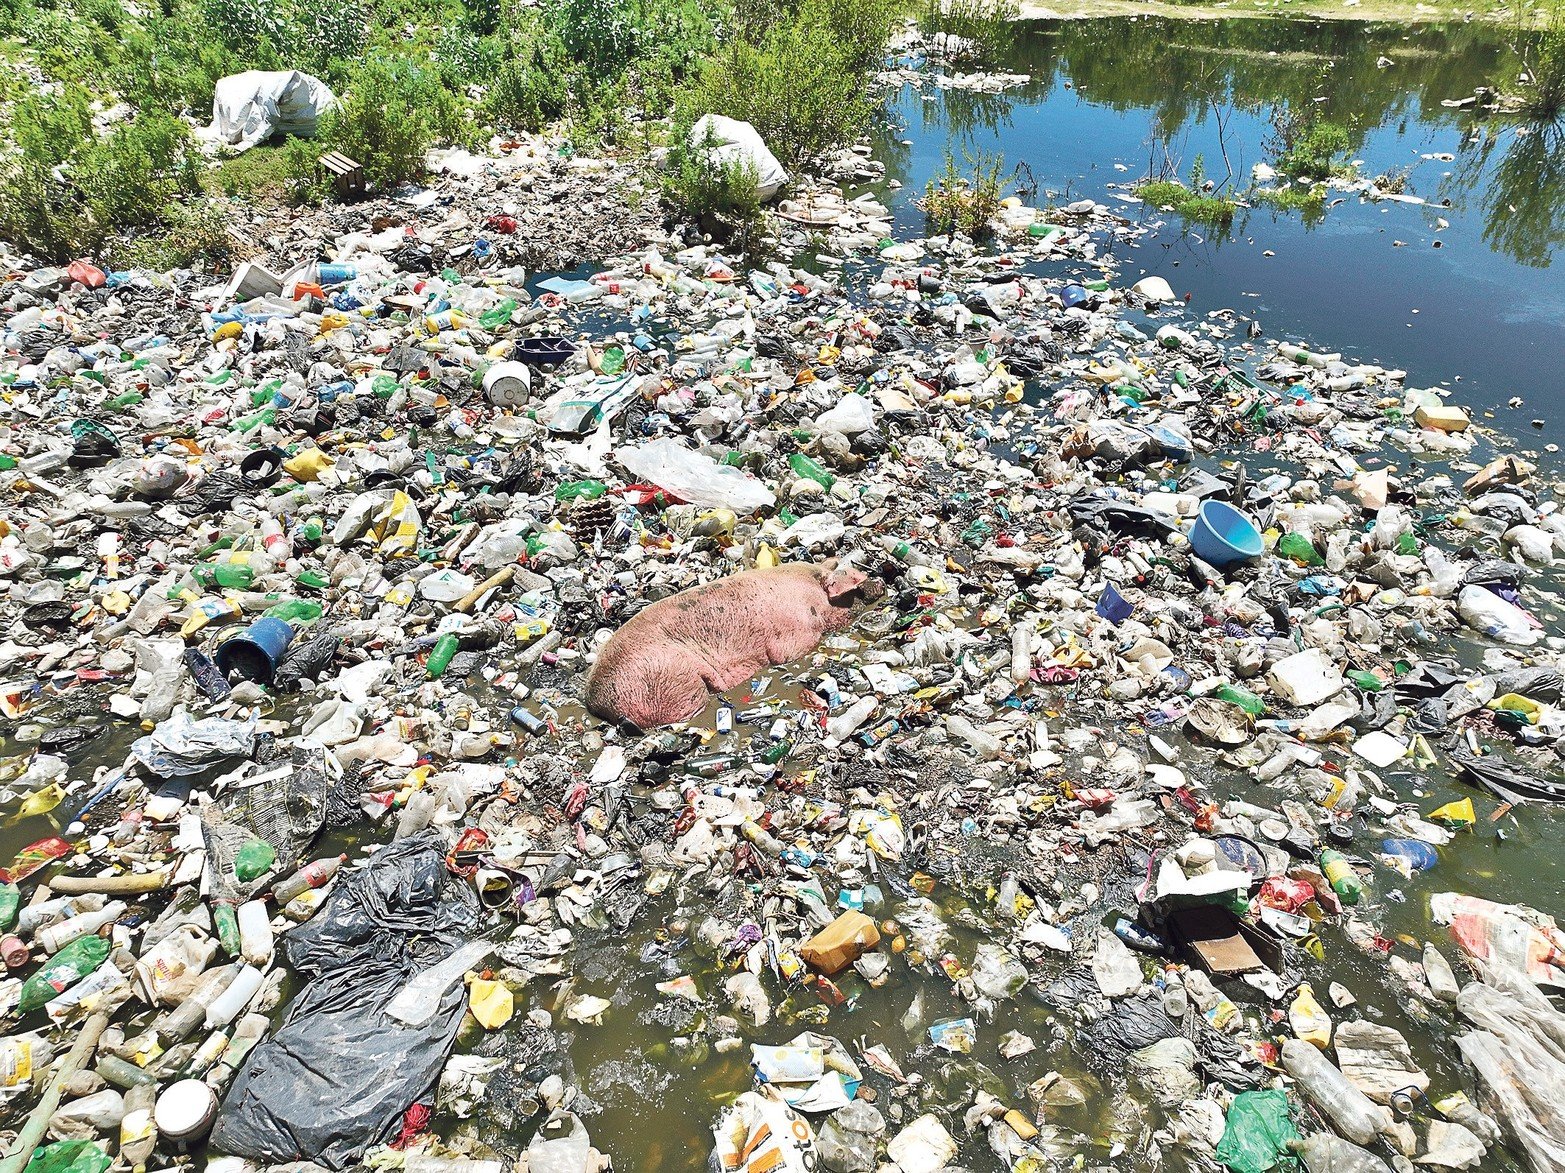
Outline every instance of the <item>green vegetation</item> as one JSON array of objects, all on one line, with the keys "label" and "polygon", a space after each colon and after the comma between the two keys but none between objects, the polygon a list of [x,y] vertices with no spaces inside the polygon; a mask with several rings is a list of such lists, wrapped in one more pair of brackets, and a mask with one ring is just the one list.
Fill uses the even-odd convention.
[{"label": "green vegetation", "polygon": [[947,151],[944,170],[927,184],[924,198],[919,203],[932,232],[947,234],[962,233],[974,239],[985,238],[993,234],[993,221],[1001,209],[1004,161],[1001,155],[963,156],[971,174],[962,174],[951,153]]},{"label": "green vegetation", "polygon": [[760,225],[759,175],[753,165],[741,161],[717,159],[714,154],[715,142],[709,132],[704,142],[692,145],[682,142],[674,147],[663,186],[667,200],[706,231],[724,239],[737,239],[746,246],[752,243]]},{"label": "green vegetation", "polygon": [[1520,108],[1535,119],[1557,121],[1565,112],[1565,0],[1555,0],[1543,10],[1547,13],[1537,30],[1522,27],[1513,31],[1512,46],[1522,65],[1523,82],[1513,96]]},{"label": "green vegetation", "polygon": [[673,129],[677,142],[703,113],[717,113],[751,123],[785,166],[797,169],[857,135],[866,125],[877,104],[865,71],[878,60],[890,31],[896,0],[801,0],[795,9],[782,8],[775,21],[763,22],[754,33],[733,37],[705,64],[694,83],[679,93]]},{"label": "green vegetation", "polygon": [[1192,163],[1189,187],[1173,178],[1148,179],[1137,185],[1136,191],[1145,203],[1160,208],[1170,209],[1187,220],[1219,228],[1228,226],[1233,220],[1237,207],[1233,200],[1222,194],[1220,187],[1208,192],[1203,157],[1198,155]]},{"label": "green vegetation", "polygon": [[[322,150],[335,149],[363,163],[373,190],[420,179],[431,146],[483,144],[491,135],[555,127],[570,142],[637,147],[684,143],[696,118],[711,111],[751,122],[790,169],[808,165],[862,132],[879,104],[870,84],[901,0],[542,0],[370,0],[364,5],[322,5],[292,0],[8,0],[0,8],[0,39],[47,83],[48,99],[32,96],[29,76],[17,70],[0,95],[0,128],[19,149],[0,165],[0,235],[50,258],[100,251],[114,230],[138,229],[140,255],[211,257],[213,248],[184,248],[208,216],[191,202],[199,196],[309,202],[326,198],[316,164]],[[331,84],[341,106],[324,118],[316,140],[269,144],[209,165],[188,144],[185,120],[206,121],[217,79],[247,69],[303,69]],[[675,210],[698,219],[753,220],[754,183],[695,152],[677,153],[666,193]],[[137,113],[112,130],[94,129],[89,112],[125,102]],[[952,19],[971,22],[1008,0],[960,0]],[[165,254],[146,240],[173,241]]]},{"label": "green vegetation", "polygon": [[1312,108],[1301,115],[1290,107],[1279,111],[1274,117],[1276,155],[1274,165],[1279,172],[1295,179],[1318,180],[1352,173],[1345,157],[1354,147],[1354,134],[1349,126],[1329,120]]},{"label": "green vegetation", "polygon": [[80,92],[67,91],[57,97],[29,94],[13,105],[7,125],[16,150],[0,164],[0,234],[58,262],[99,248],[113,229],[158,224],[176,193],[195,190],[196,174],[185,127],[170,114],[146,111],[100,136],[94,134],[88,104]]}]

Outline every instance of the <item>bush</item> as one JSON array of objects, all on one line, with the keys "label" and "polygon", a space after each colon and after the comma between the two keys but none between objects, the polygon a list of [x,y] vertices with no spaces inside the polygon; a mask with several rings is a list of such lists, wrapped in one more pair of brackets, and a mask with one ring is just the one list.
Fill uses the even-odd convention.
[{"label": "bush", "polygon": [[687,130],[702,113],[718,113],[751,123],[785,166],[797,167],[852,139],[863,129],[876,107],[864,69],[865,60],[880,52],[888,37],[892,7],[876,3],[849,14],[849,0],[805,0],[794,19],[770,27],[757,42],[738,37],[720,50],[702,71],[697,82],[682,93],[675,127]]},{"label": "bush", "polygon": [[535,132],[563,116],[569,102],[568,75],[570,65],[563,42],[540,28],[522,47],[513,47],[511,55],[502,62],[486,97],[486,106],[490,114],[501,124]]},{"label": "bush", "polygon": [[548,25],[560,38],[571,60],[592,75],[602,77],[618,77],[629,62],[636,60],[650,41],[650,30],[640,27],[635,18],[635,9],[629,0],[554,0],[545,10]]},{"label": "bush", "polygon": [[373,59],[359,71],[345,98],[321,120],[320,139],[330,149],[337,150],[363,164],[369,182],[384,190],[423,175],[425,152],[436,143],[465,141],[471,129],[460,103],[432,72],[419,69],[408,62],[387,63]]},{"label": "bush", "polygon": [[210,201],[201,201],[191,206],[176,208],[166,232],[148,234],[123,249],[115,249],[115,262],[121,266],[162,271],[199,265],[206,269],[229,268],[238,257],[237,242],[228,231],[229,213],[223,206]]},{"label": "bush", "polygon": [[255,64],[273,68],[300,68],[319,74],[328,72],[328,66],[335,60],[350,60],[362,54],[367,42],[367,27],[355,6],[297,0],[200,0],[202,26],[213,30],[227,48]]},{"label": "bush", "polygon": [[1137,193],[1147,205],[1160,208],[1170,208],[1185,219],[1215,227],[1224,227],[1233,221],[1237,206],[1232,200],[1219,196],[1203,194],[1198,188],[1193,190],[1174,180],[1165,179],[1142,182],[1137,188]]},{"label": "bush", "polygon": [[712,152],[716,144],[710,133],[704,143],[689,146],[684,139],[671,151],[670,164],[663,186],[665,197],[678,213],[715,235],[752,234],[760,220],[759,175],[753,163],[739,160],[717,160]]},{"label": "bush", "polygon": [[1274,116],[1274,130],[1275,168],[1293,179],[1324,179],[1344,173],[1347,169],[1341,157],[1352,149],[1354,140],[1349,126],[1309,113],[1299,116],[1290,111],[1283,111]]},{"label": "bush", "polygon": [[101,139],[93,133],[86,92],[71,86],[58,95],[28,95],[13,108],[9,130],[16,149],[0,169],[0,234],[16,245],[54,262],[97,251],[116,228],[158,225],[168,219],[173,198],[180,189],[195,190],[195,158],[182,123],[168,115],[150,111],[120,125]]},{"label": "bush", "polygon": [[933,232],[939,234],[963,233],[975,239],[985,238],[993,234],[993,221],[1001,209],[1003,157],[999,155],[964,156],[971,169],[970,177],[959,172],[953,155],[946,153],[944,171],[928,182],[924,198],[919,203]]}]

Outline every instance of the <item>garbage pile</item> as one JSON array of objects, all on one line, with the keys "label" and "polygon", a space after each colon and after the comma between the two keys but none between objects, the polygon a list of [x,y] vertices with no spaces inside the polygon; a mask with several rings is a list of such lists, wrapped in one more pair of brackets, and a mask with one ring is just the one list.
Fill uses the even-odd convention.
[{"label": "garbage pile", "polygon": [[1539,575],[1565,548],[1554,489],[1440,395],[1339,355],[1255,338],[1233,313],[1192,314],[1156,276],[1125,287],[1102,247],[1138,231],[1090,200],[1046,213],[1009,200],[996,246],[881,239],[874,208],[836,195],[830,254],[744,264],[701,242],[611,259],[585,276],[535,277],[479,245],[477,224],[433,218],[422,236],[362,224],[313,253],[258,260],[227,278],[19,267],[3,291],[5,769],[17,849],[0,888],[10,1173],[206,1166],[557,1173],[621,1166],[871,1170],[1111,1168],[1561,1168],[1562,1017],[1545,992],[1565,984],[1565,936],[1544,913],[1467,893],[1447,857],[1527,829],[1536,803],[1557,800],[1565,673]]}]

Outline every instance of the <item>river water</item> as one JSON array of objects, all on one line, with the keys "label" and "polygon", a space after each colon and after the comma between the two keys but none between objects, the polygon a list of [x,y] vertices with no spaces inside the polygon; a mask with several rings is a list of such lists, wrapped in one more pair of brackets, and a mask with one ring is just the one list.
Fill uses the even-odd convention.
[{"label": "river water", "polygon": [[[1554,419],[1565,284],[1553,266],[1565,233],[1565,136],[1442,104],[1467,97],[1510,67],[1502,40],[1489,28],[1237,21],[1205,24],[1130,19],[1027,26],[1020,31],[1008,65],[1032,80],[1000,96],[905,89],[890,100],[895,127],[877,140],[876,152],[903,187],[892,193],[899,237],[920,236],[925,226],[913,201],[947,153],[1003,151],[1008,170],[1024,162],[1041,190],[1036,203],[1091,197],[1111,201],[1165,152],[1185,174],[1198,154],[1212,177],[1226,151],[1241,191],[1252,164],[1267,160],[1274,111],[1322,99],[1332,118],[1350,124],[1365,175],[1409,167],[1408,189],[1428,204],[1367,203],[1352,195],[1312,224],[1297,215],[1242,209],[1229,230],[1210,230],[1129,202],[1124,214],[1161,225],[1138,248],[1116,255],[1124,285],[1143,273],[1163,274],[1197,313],[1229,307],[1259,321],[1267,338],[1290,337],[1409,371],[1412,385],[1453,386],[1457,402],[1497,412],[1494,426],[1534,445],[1565,438],[1565,424]],[[720,1107],[749,1086],[748,1048],[719,1056],[701,1041],[703,1012],[673,1010],[653,985],[684,971],[712,995],[723,977],[710,962],[660,961],[656,923],[678,910],[656,904],[626,939],[584,928],[574,962],[575,992],[599,994],[614,1003],[602,1026],[566,1027],[562,1053],[526,1051],[514,1036],[464,1036],[464,1043],[523,1068],[565,1069],[599,1110],[584,1113],[595,1142],[624,1173],[703,1169]],[[1144,1138],[1156,1119],[1112,1083],[1097,1083],[1046,1005],[1026,996],[999,1022],[981,1024],[972,1056],[931,1055],[924,1037],[930,1023],[966,1012],[944,978],[912,975],[834,1011],[820,1030],[842,1039],[854,1053],[879,1042],[959,1112],[978,1083],[1020,1106],[1026,1086],[1053,1069],[1081,1077],[1090,1092],[1085,1107],[1053,1117],[1067,1146],[1115,1168],[1149,1168]],[[1456,840],[1434,870],[1403,885],[1382,872],[1370,918],[1385,934],[1411,944],[1431,937],[1426,896],[1445,887],[1565,913],[1565,868],[1557,847],[1565,820],[1550,810],[1528,809]],[[1441,1095],[1463,1087],[1445,1021],[1415,1014],[1385,976],[1336,930],[1322,931],[1326,959],[1309,973],[1320,995],[1333,979],[1355,991],[1362,1010],[1404,1030]],[[457,1127],[514,1150],[533,1128],[499,1095]],[[1443,774],[1390,771],[1386,781],[1423,811],[1474,792]],[[936,891],[965,957],[982,934],[984,891]],[[999,1035],[1013,1027],[1037,1039],[1040,1050],[1013,1063],[998,1057]],[[10,849],[54,830],[45,818],[0,829],[0,845]],[[1001,1168],[979,1139],[963,1147],[964,1164],[984,1172]],[[1268,802],[1246,779],[1216,779],[1214,793]],[[754,1033],[757,1041],[780,1044],[809,1026],[806,1018]],[[559,1006],[541,986],[520,999],[520,1009]],[[1190,747],[1186,770],[1207,771],[1211,754]],[[1453,652],[1476,666],[1483,648],[1458,640]],[[121,743],[94,747],[91,760],[119,761]],[[1136,744],[1144,731],[1125,725],[1105,734]],[[1503,407],[1512,395],[1528,401],[1520,412]],[[1116,1142],[1143,1155],[1119,1157]],[[1497,1154],[1487,1168],[1513,1167]]]},{"label": "river water", "polygon": [[[1152,242],[1120,258],[1129,273],[1160,273],[1199,312],[1227,306],[1258,320],[1269,337],[1312,336],[1358,359],[1406,369],[1412,386],[1452,387],[1467,405],[1503,408],[1497,425],[1531,435],[1530,419],[1544,418],[1546,440],[1565,440],[1565,419],[1557,418],[1557,357],[1565,321],[1565,281],[1556,265],[1565,242],[1565,126],[1525,124],[1442,103],[1472,98],[1476,89],[1514,80],[1516,68],[1502,33],[1490,25],[1414,26],[1237,19],[1221,22],[1129,18],[1025,24],[1005,65],[1031,81],[1002,95],[904,89],[892,107],[900,130],[879,143],[879,156],[905,185],[897,201],[899,223],[917,231],[923,217],[911,203],[951,154],[1002,153],[1007,174],[1021,164],[1058,203],[1086,196],[1116,205],[1115,192],[1169,162],[1184,180],[1199,155],[1209,178],[1223,180],[1225,151],[1239,194],[1248,188],[1253,165],[1272,162],[1273,116],[1312,107],[1349,128],[1365,177],[1406,170],[1406,192],[1428,201],[1422,206],[1347,198],[1316,223],[1263,208],[1242,209],[1226,231],[1187,225],[1177,216],[1126,204],[1126,215],[1165,222]],[[1502,411],[1513,395],[1527,400],[1521,411]]]}]

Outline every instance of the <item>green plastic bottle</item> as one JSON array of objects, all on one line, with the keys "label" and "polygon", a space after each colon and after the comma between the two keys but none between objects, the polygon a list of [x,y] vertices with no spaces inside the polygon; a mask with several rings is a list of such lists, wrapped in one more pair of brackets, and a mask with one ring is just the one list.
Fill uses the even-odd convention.
[{"label": "green plastic bottle", "polygon": [[798,476],[814,481],[829,491],[835,483],[835,477],[810,457],[803,453],[794,453],[788,457],[790,466]]},{"label": "green plastic bottle", "polygon": [[1362,899],[1362,886],[1358,876],[1345,856],[1333,849],[1322,850],[1319,860],[1321,869],[1340,901],[1345,905],[1356,905]]},{"label": "green plastic bottle", "polygon": [[220,588],[224,589],[247,590],[252,585],[255,575],[254,569],[246,563],[222,562],[201,563],[192,568],[191,574],[200,585],[207,589]]},{"label": "green plastic bottle", "polygon": [[487,330],[494,330],[508,323],[519,305],[514,298],[505,298],[490,309],[482,312],[479,319],[483,328]]},{"label": "green plastic bottle", "polygon": [[249,840],[236,853],[234,861],[234,871],[237,878],[242,882],[248,883],[267,873],[276,861],[276,852],[272,845],[258,838]]},{"label": "green plastic bottle", "polygon": [[20,900],[20,892],[18,886],[13,883],[0,884],[0,931],[8,930],[15,922],[18,912]]},{"label": "green plastic bottle", "polygon": [[440,636],[430,653],[426,663],[426,673],[429,678],[434,679],[443,676],[459,648],[459,640],[457,636],[449,632]]},{"label": "green plastic bottle", "polygon": [[1307,537],[1295,532],[1290,532],[1283,535],[1278,542],[1277,551],[1280,555],[1293,559],[1309,566],[1324,566],[1325,560],[1316,549],[1313,543]]},{"label": "green plastic bottle", "polygon": [[240,937],[235,904],[232,900],[213,899],[213,918],[220,944],[225,954],[230,957],[238,957],[241,949]]},{"label": "green plastic bottle", "polygon": [[1221,699],[1239,707],[1252,717],[1258,717],[1266,711],[1265,703],[1255,694],[1236,685],[1226,683],[1217,689],[1215,695]]},{"label": "green plastic bottle", "polygon": [[24,982],[18,1005],[19,1013],[26,1014],[38,1009],[101,965],[109,954],[110,945],[107,939],[93,935],[87,935],[69,943]]}]

